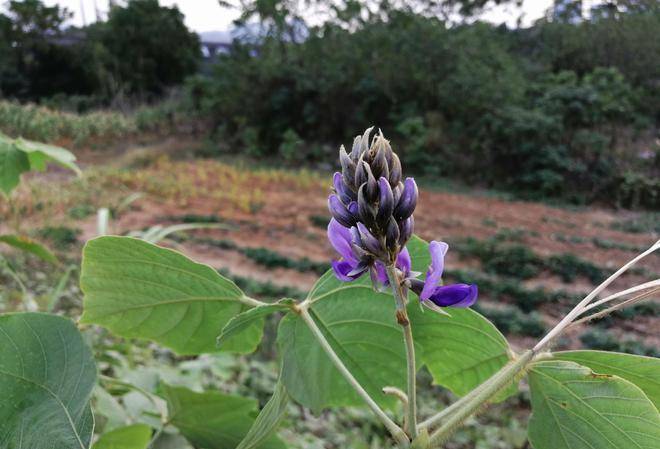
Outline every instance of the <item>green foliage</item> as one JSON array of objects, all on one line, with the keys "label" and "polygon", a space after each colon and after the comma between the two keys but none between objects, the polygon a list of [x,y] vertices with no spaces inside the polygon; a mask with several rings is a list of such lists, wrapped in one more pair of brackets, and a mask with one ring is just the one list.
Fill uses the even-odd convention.
[{"label": "green foliage", "polygon": [[641,389],[657,408],[660,403],[660,359],[619,353],[596,351],[566,351],[553,354],[556,359],[574,362],[587,367],[597,373],[615,375],[632,383]]},{"label": "green foliage", "polygon": [[[653,146],[648,137],[658,108],[644,104],[644,95],[655,94],[652,62],[660,59],[652,24],[657,22],[657,10],[628,15],[622,20],[608,23],[610,27],[622,26],[627,39],[646,37],[645,47],[654,47],[638,61],[648,70],[632,73],[623,56],[614,64],[602,53],[586,66],[569,52],[570,65],[554,58],[571,46],[547,34],[555,25],[542,21],[529,30],[507,30],[480,23],[451,27],[434,17],[388,6],[382,13],[347,25],[340,16],[317,27],[310,27],[305,39],[298,40],[275,33],[254,45],[244,41],[220,59],[211,79],[191,82],[204,100],[201,105],[221,126],[220,139],[242,146],[251,156],[295,156],[300,160],[317,159],[327,153],[315,153],[313,149],[348,139],[357,122],[395,130],[393,142],[413,170],[435,176],[448,175],[473,183],[510,189],[523,196],[540,198],[557,197],[576,202],[600,199],[629,207],[654,207],[658,200],[653,161],[640,154],[638,147]],[[570,28],[580,51],[587,51],[591,37],[584,30],[592,26],[601,31],[606,28],[584,24],[563,24],[555,29]],[[639,21],[645,25],[640,30],[631,25]]]},{"label": "green foliage", "polygon": [[562,281],[567,283],[573,281],[579,276],[587,278],[592,284],[596,284],[604,280],[605,275],[602,269],[594,264],[580,258],[571,253],[565,253],[563,254],[550,256],[545,263],[550,272],[561,277]]},{"label": "green foliage", "polygon": [[51,242],[57,249],[68,249],[78,241],[78,236],[80,233],[80,229],[75,229],[65,226],[47,226],[37,230],[38,236]]},{"label": "green foliage", "polygon": [[[512,351],[504,337],[495,326],[476,312],[468,309],[451,309],[446,316],[429,310],[420,309],[419,302],[413,299],[408,309],[415,340],[422,350],[421,359],[431,373],[435,383],[445,386],[460,396],[465,395],[500,369],[509,361]],[[414,235],[407,246],[413,262],[413,270],[421,270],[430,265],[430,254],[428,250],[428,244]],[[514,385],[506,390],[506,395],[512,394],[516,389]],[[466,338],[465,333],[470,332],[470,339]]]},{"label": "green foliage", "polygon": [[109,56],[110,71],[120,83],[123,89],[129,92],[148,93],[161,93],[165,87],[181,82],[185,76],[195,71],[200,54],[199,38],[185,27],[183,14],[176,8],[160,6],[158,0],[130,0],[125,7],[116,6],[111,9],[107,22],[95,24],[90,35],[103,45]]},{"label": "green foliage", "polygon": [[55,163],[73,171],[77,174],[80,174],[80,170],[75,164],[76,157],[68,151],[62,148],[21,139],[11,139],[0,132],[0,189],[5,195],[9,195],[19,183],[21,174],[31,170],[38,170],[43,171],[48,163]]},{"label": "green foliage", "polygon": [[612,229],[618,230],[630,233],[660,233],[660,213],[656,212],[648,212],[650,213],[643,214],[636,217],[620,221],[616,221],[611,224]]},{"label": "green foliage", "polygon": [[[414,300],[409,309],[409,314],[412,324],[415,341],[422,349],[421,360],[431,372],[435,383],[446,387],[459,396],[463,396],[494,374],[510,360],[511,350],[506,340],[493,324],[474,311],[467,309],[457,309],[449,311],[449,317],[428,310],[422,311]],[[507,396],[513,394],[517,387],[513,385],[505,391]],[[466,339],[466,332],[470,332],[470,337]]]},{"label": "green foliage", "polygon": [[[194,354],[217,351],[215,341],[219,331],[232,317],[244,310],[242,302],[244,295],[236,285],[206,265],[197,264],[179,253],[128,237],[101,237],[88,242],[84,248],[81,276],[81,288],[85,295],[82,322],[103,325],[120,336],[153,340],[182,354]],[[261,329],[256,328],[246,338],[223,349],[240,352],[252,351],[260,339]]]},{"label": "green foliage", "polygon": [[[406,374],[406,362],[401,329],[395,321],[394,302],[390,295],[374,292],[369,283],[360,280],[346,285],[338,280],[329,272],[321,277],[309,294],[316,301],[310,309],[310,314],[335,351],[365,389],[380,404],[391,407],[396,403],[393,398],[382,394],[382,388],[389,385],[404,389]],[[277,339],[282,358],[282,380],[292,398],[318,413],[324,408],[353,405],[361,405],[362,401],[339,373],[300,316],[295,314],[289,314],[280,321]]]},{"label": "green foliage", "polygon": [[[516,244],[508,243],[504,240],[511,240],[511,235],[498,233],[490,239],[480,240],[469,238],[457,244],[456,248],[462,256],[474,257],[480,260],[483,267],[486,272],[515,279],[525,280],[537,276],[541,270],[546,270],[552,274],[559,276],[566,283],[574,281],[578,277],[583,277],[589,280],[593,285],[602,281],[604,277],[604,269],[571,253],[566,253],[543,257],[536,255],[533,251],[523,244]],[[504,288],[500,286],[495,289],[500,291]]]},{"label": "green foliage", "polygon": [[58,262],[57,258],[44,246],[35,241],[28,238],[29,237],[14,235],[0,235],[0,242],[16,248],[22,251],[30,253],[51,264],[57,264]]},{"label": "green foliage", "polygon": [[499,239],[495,239],[480,241],[469,237],[463,244],[459,245],[458,249],[461,253],[476,257],[480,260],[485,271],[496,274],[521,279],[528,279],[536,276],[541,268],[542,262],[527,246],[516,244],[499,244]]},{"label": "green foliage", "polygon": [[588,348],[606,351],[613,351],[629,353],[654,357],[660,357],[660,351],[657,347],[644,345],[644,343],[630,336],[619,337],[606,330],[595,328],[586,331],[580,338],[584,346]]},{"label": "green foliage", "polygon": [[53,315],[34,313],[0,315],[0,433],[4,447],[26,447],[41,449],[56,447],[65,448],[86,448],[90,445],[94,424],[89,402],[96,379],[96,368],[91,351],[74,325],[69,319]]},{"label": "green foliage", "polygon": [[294,286],[287,286],[277,285],[269,281],[263,282],[251,278],[233,275],[227,270],[222,270],[218,270],[220,274],[230,279],[242,290],[251,296],[259,298],[277,299],[285,297],[286,298],[303,299],[307,294]]},{"label": "green foliage", "polygon": [[660,436],[660,415],[658,411],[640,389],[631,382],[615,376],[594,373],[590,369],[571,362],[552,361],[535,363],[529,373],[533,412],[529,425],[529,436],[531,444],[538,449],[572,449],[576,447],[593,447],[601,449],[618,449],[624,447],[653,447]]},{"label": "green foliage", "polygon": [[[161,7],[157,0],[130,0],[126,6],[113,5],[107,21],[97,22],[82,29],[64,29],[64,24],[70,17],[66,9],[56,6],[48,7],[38,0],[30,0],[25,2],[9,1],[6,15],[0,14],[0,41],[10,45],[0,45],[0,54],[5,56],[0,64],[0,91],[3,95],[28,100],[73,95],[99,105],[126,94],[161,94],[166,87],[179,83],[195,71],[200,55],[199,38],[186,28],[182,15],[176,7]],[[64,46],[60,41],[69,43]]]},{"label": "green foliage", "polygon": [[[162,385],[163,394],[167,401],[169,414],[172,424],[179,429],[182,434],[197,447],[202,447],[212,449],[235,449],[249,431],[254,420],[251,416],[255,413],[257,406],[256,401],[237,396],[223,394],[215,391],[198,393],[183,387]],[[257,447],[264,449],[285,449],[284,444],[277,438],[271,437]]]},{"label": "green foliage", "polygon": [[302,272],[314,272],[318,274],[324,274],[329,268],[328,263],[322,262],[315,262],[305,257],[298,259],[293,259],[289,257],[265,248],[247,248],[240,248],[240,252],[257,263],[267,268],[275,268],[279,267],[296,270]]},{"label": "green foliage", "polygon": [[222,349],[223,345],[229,340],[239,337],[243,338],[244,332],[249,331],[254,327],[263,327],[263,318],[275,312],[290,310],[294,301],[285,299],[273,304],[264,305],[252,308],[233,317],[223,328],[217,340],[218,347]]},{"label": "green foliage", "polygon": [[278,380],[271,398],[261,411],[246,436],[235,449],[253,449],[261,446],[276,429],[286,412],[289,401],[288,394],[282,382]]},{"label": "green foliage", "polygon": [[535,337],[540,337],[546,333],[547,329],[539,313],[538,312],[524,313],[520,311],[517,307],[504,305],[499,307],[490,307],[476,304],[474,308],[494,323],[502,333]]},{"label": "green foliage", "polygon": [[[10,101],[0,100],[0,131],[13,136],[18,136],[48,142],[56,142],[64,139],[71,140],[73,144],[78,146],[97,143],[113,139],[125,139],[141,131],[161,131],[168,130],[177,120],[175,110],[177,106],[166,104],[144,107],[131,114],[125,114],[114,111],[97,111],[81,113],[71,113],[32,104],[22,104]],[[156,113],[164,108],[172,109],[168,114]]]},{"label": "green foliage", "polygon": [[152,430],[148,425],[142,424],[135,424],[118,428],[103,434],[91,449],[146,449],[151,439]]}]

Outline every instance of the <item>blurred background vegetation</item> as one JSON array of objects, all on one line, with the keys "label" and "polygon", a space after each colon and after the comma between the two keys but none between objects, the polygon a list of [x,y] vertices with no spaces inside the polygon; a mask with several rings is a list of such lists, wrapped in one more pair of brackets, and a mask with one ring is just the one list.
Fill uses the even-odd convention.
[{"label": "blurred background vegetation", "polygon": [[[422,175],[452,177],[468,184],[507,189],[527,198],[558,198],[578,203],[600,201],[631,208],[659,206],[660,34],[660,4],[652,0],[622,0],[600,3],[585,14],[581,1],[561,0],[530,28],[497,26],[473,19],[492,1],[404,1],[256,0],[243,2],[232,46],[211,61],[202,59],[199,37],[184,26],[182,14],[175,8],[160,7],[157,0],[133,0],[113,6],[106,20],[82,28],[66,27],[68,13],[64,8],[44,6],[39,0],[9,1],[0,20],[0,96],[14,102],[35,102],[48,107],[82,113],[104,108],[127,112],[143,108],[138,120],[108,119],[106,133],[118,133],[171,120],[177,110],[187,117],[202,117],[216,144],[210,153],[230,152],[261,158],[281,158],[292,163],[314,164],[335,160],[337,142],[348,141],[353,134],[373,123],[387,131],[411,169]],[[63,137],[77,124],[52,124],[42,136],[30,129],[48,111],[29,108],[21,119],[16,107],[4,103],[0,109],[0,130],[40,138]],[[160,103],[167,96],[167,108],[145,110],[144,105]]]}]

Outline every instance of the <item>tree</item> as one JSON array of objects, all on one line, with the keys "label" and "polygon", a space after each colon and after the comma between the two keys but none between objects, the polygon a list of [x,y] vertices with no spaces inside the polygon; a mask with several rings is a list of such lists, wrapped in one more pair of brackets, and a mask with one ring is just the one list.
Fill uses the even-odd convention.
[{"label": "tree", "polygon": [[126,7],[116,6],[112,8],[107,22],[101,24],[92,31],[92,38],[96,35],[108,52],[108,69],[117,84],[117,90],[140,94],[159,94],[167,87],[181,82],[186,76],[194,72],[201,55],[199,39],[196,34],[188,30],[184,23],[184,17],[177,7],[162,7],[157,0],[130,0]]}]

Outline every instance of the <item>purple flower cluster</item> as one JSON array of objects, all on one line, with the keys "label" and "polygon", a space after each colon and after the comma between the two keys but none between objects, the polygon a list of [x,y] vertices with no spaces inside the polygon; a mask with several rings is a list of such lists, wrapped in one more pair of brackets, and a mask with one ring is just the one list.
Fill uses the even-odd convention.
[{"label": "purple flower cluster", "polygon": [[410,256],[405,246],[412,235],[414,227],[413,213],[417,203],[418,191],[414,178],[408,178],[403,181],[400,161],[388,142],[380,132],[369,145],[370,128],[362,135],[355,138],[350,155],[342,146],[340,150],[341,172],[334,173],[333,182],[334,192],[328,197],[328,206],[333,217],[328,225],[328,237],[332,245],[342,258],[332,262],[332,268],[337,278],[345,282],[354,281],[369,270],[373,284],[377,287],[389,285],[385,266],[393,263],[398,269],[403,286],[408,287],[418,295],[423,303],[429,301],[437,306],[469,307],[476,301],[477,289],[476,285],[457,284],[445,286],[440,285],[447,245],[441,242],[431,242],[430,247],[432,262],[428,269],[425,282],[415,278],[419,273],[411,272]]}]

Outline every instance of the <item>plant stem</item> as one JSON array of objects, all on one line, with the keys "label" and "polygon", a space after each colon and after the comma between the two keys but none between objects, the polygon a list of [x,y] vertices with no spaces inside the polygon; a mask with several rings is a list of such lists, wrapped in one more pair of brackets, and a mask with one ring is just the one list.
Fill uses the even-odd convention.
[{"label": "plant stem", "polygon": [[247,296],[243,295],[239,300],[241,302],[251,307],[257,307],[267,305],[269,304]]},{"label": "plant stem", "polygon": [[406,309],[406,299],[402,290],[397,270],[393,264],[387,266],[387,271],[388,277],[396,303],[396,315],[398,323],[402,326],[406,350],[407,364],[407,375],[408,417],[407,421],[409,433],[412,441],[417,437],[417,417],[416,394],[416,373],[414,344],[411,326]]},{"label": "plant stem", "polygon": [[655,244],[645,251],[628,262],[603,282],[590,293],[581,301],[544,337],[536,345],[533,349],[537,353],[542,351],[551,341],[559,335],[580,315],[584,312],[586,308],[598,294],[637,262],[660,248],[660,239]]},{"label": "plant stem", "polygon": [[383,423],[388,430],[402,448],[406,448],[410,446],[410,441],[404,431],[391,419],[384,412],[360,384],[346,367],[338,356],[334,351],[310,314],[306,307],[299,309],[300,315],[311,331],[314,336],[335,366],[351,386],[366,403],[369,407]]},{"label": "plant stem", "polygon": [[[524,370],[528,363],[533,359],[534,351],[528,350],[517,359],[507,364],[503,368],[482,384],[459,401],[462,406],[454,408],[454,412],[449,416],[446,422],[431,435],[430,440],[431,446],[438,445],[445,441],[466,419],[477,412],[489,400],[497,394],[500,390],[508,385],[520,372]],[[436,421],[435,417],[427,421]],[[448,413],[443,413],[445,417]]]}]

